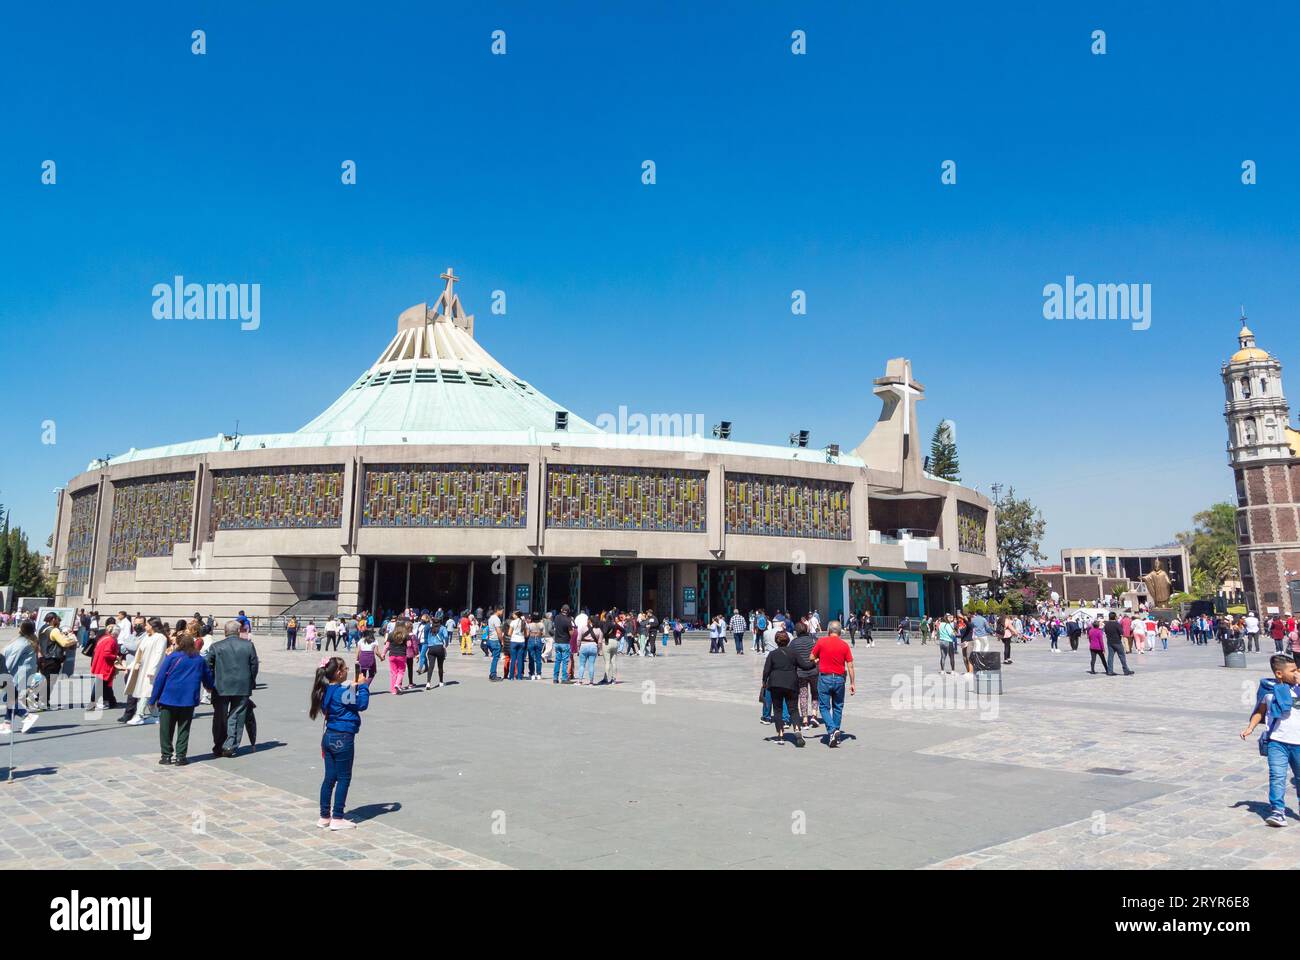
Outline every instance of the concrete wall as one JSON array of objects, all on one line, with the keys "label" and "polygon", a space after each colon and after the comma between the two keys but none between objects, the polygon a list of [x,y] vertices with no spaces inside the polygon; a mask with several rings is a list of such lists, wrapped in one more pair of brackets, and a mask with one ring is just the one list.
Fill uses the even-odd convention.
[{"label": "concrete wall", "polygon": [[[242,608],[252,615],[273,615],[313,592],[312,579],[322,567],[338,571],[339,605],[354,607],[363,591],[364,556],[487,557],[498,551],[508,558],[593,559],[604,550],[634,551],[637,561],[673,561],[676,565],[674,592],[679,604],[683,588],[695,584],[698,563],[762,563],[805,566],[812,578],[810,600],[825,607],[829,602],[826,567],[869,568],[951,575],[958,563],[961,581],[978,581],[991,575],[994,519],[991,502],[971,489],[929,478],[914,470],[893,472],[836,464],[638,449],[451,445],[432,447],[386,446],[255,449],[131,462],[90,471],[73,478],[57,503],[56,558],[61,603],[138,610],[173,616],[208,610],[223,615]],[[365,527],[360,524],[361,475],[366,463],[523,463],[528,465],[528,519],[525,528],[498,529]],[[700,470],[708,472],[706,532],[682,533],[547,528],[542,477],[548,463],[655,467]],[[345,477],[342,521],[336,528],[221,530],[209,539],[209,506],[214,469],[343,464]],[[798,539],[725,533],[724,492],[727,471],[851,482],[852,535],[848,540]],[[140,559],[134,571],[106,570],[114,484],[124,479],[193,472],[197,490],[189,543],[177,544],[170,557]],[[869,545],[869,495],[874,490],[921,492],[936,499],[930,510],[939,518],[944,549],[931,551],[925,563],[905,563],[900,545]],[[71,493],[102,483],[94,565],[85,597],[65,597],[65,560]],[[956,546],[955,516],[957,500],[972,502],[989,512],[989,554],[958,553]]]}]

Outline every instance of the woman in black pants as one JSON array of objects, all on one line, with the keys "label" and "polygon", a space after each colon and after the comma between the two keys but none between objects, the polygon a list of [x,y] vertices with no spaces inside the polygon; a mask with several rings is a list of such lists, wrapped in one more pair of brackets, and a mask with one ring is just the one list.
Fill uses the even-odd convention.
[{"label": "woman in black pants", "polygon": [[446,647],[449,636],[445,623],[441,623],[435,620],[429,627],[432,632],[426,650],[426,662],[425,669],[426,681],[425,690],[431,689],[435,662],[437,668],[438,680],[437,687],[443,687]]},{"label": "woman in black pants", "polygon": [[775,728],[774,742],[784,744],[784,716],[788,712],[795,735],[796,747],[804,747],[806,742],[802,734],[802,720],[798,706],[798,671],[802,666],[805,670],[813,666],[810,661],[802,660],[789,646],[789,636],[783,629],[774,636],[777,648],[767,655],[763,670],[763,690],[771,697],[772,717]]}]

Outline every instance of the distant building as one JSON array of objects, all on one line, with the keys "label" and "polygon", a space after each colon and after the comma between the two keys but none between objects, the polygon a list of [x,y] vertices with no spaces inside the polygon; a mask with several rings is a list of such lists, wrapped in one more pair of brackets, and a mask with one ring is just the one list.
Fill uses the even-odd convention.
[{"label": "distant building", "polygon": [[1149,548],[1083,547],[1062,549],[1060,566],[1037,568],[1036,575],[1047,582],[1066,602],[1094,602],[1112,596],[1117,588],[1122,588],[1123,592],[1136,594],[1138,602],[1147,602],[1147,589],[1143,578],[1155,569],[1157,560],[1168,575],[1173,593],[1186,591],[1190,582],[1190,558],[1185,547],[1176,544]]}]

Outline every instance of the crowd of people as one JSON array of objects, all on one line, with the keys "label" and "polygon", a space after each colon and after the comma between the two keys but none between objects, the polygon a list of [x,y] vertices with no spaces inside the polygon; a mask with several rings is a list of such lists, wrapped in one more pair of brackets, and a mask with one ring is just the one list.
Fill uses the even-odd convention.
[{"label": "crowd of people", "polygon": [[[449,656],[484,656],[489,682],[540,681],[587,687],[618,684],[620,657],[659,658],[682,645],[683,634],[695,625],[707,628],[712,654],[751,652],[762,656],[760,721],[775,728],[771,743],[806,746],[805,732],[824,727],[823,742],[833,749],[841,744],[844,697],[855,695],[854,650],[858,638],[873,647],[878,621],[869,610],[841,614],[825,623],[816,609],[798,617],[790,610],[719,613],[703,624],[644,611],[570,609],[567,605],[554,612],[422,609],[333,615],[322,622],[285,619],[285,649],[321,652],[311,692],[309,716],[323,721],[320,827],[341,831],[356,826],[344,816],[360,724],[381,662],[387,661],[389,693],[396,695],[445,685]],[[88,657],[99,710],[119,710],[118,723],[159,726],[160,764],[185,766],[195,708],[212,704],[213,756],[236,757],[245,733],[255,743],[255,707],[251,699],[259,668],[250,619],[242,613],[218,627],[213,617],[196,614],[169,624],[158,617],[80,610],[68,625],[52,612],[38,625],[31,614],[18,615],[19,636],[3,648],[4,666],[22,692],[41,679],[46,690],[75,673],[77,654]],[[914,637],[938,647],[940,673],[974,677],[980,653],[1000,652],[999,665],[1012,663],[1012,644],[1044,640],[1054,654],[1087,641],[1090,672],[1134,674],[1127,657],[1167,648],[1171,636],[1181,635],[1192,645],[1237,638],[1256,651],[1263,633],[1274,641],[1276,651],[1300,652],[1295,617],[1213,616],[1161,619],[1146,611],[1052,608],[1024,616],[987,615],[977,610],[897,620],[896,644],[910,645]],[[0,733],[27,732],[39,721],[40,706],[21,696],[9,709]],[[115,688],[119,682],[126,703],[119,702]]]},{"label": "crowd of people", "polygon": [[[201,703],[212,705],[213,755],[235,757],[246,730],[255,737],[254,704],[250,701],[258,670],[257,650],[251,639],[252,622],[242,613],[224,624],[222,636],[213,638],[214,618],[197,615],[167,624],[163,619],[124,612],[102,617],[95,611],[78,611],[69,625],[56,612],[46,613],[39,627],[31,615],[20,617],[18,637],[5,646],[2,653],[5,672],[14,677],[15,701],[8,705],[0,734],[12,734],[15,719],[25,734],[38,722],[42,710],[85,705],[100,710],[122,710],[115,720],[127,726],[159,725],[160,764],[186,765],[193,710]],[[60,681],[74,676],[77,652],[89,658],[93,684],[86,689],[89,703],[63,702]],[[126,703],[119,702],[115,687],[120,677]]]}]

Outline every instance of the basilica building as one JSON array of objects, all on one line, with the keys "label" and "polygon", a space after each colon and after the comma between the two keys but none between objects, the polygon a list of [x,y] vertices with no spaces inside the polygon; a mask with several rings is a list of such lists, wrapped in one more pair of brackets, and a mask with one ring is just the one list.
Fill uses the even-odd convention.
[{"label": "basilica building", "polygon": [[824,617],[864,609],[887,618],[955,610],[963,586],[987,581],[996,555],[991,501],[969,487],[930,476],[919,453],[917,405],[925,395],[907,359],[891,359],[873,387],[879,414],[862,409],[870,427],[857,447],[807,447],[807,431],[792,432],[790,445],[741,441],[724,420],[712,434],[651,435],[603,430],[500,364],[478,340],[474,316],[464,311],[450,267],[440,297],[405,310],[376,358],[313,420],[293,432],[212,436],[95,460],[58,493],[55,545],[59,604],[175,615],[246,610],[250,616],[318,615],[335,610],[470,609],[501,605],[526,612],[570,607],[645,609],[697,621],[739,609],[820,610]]}]

